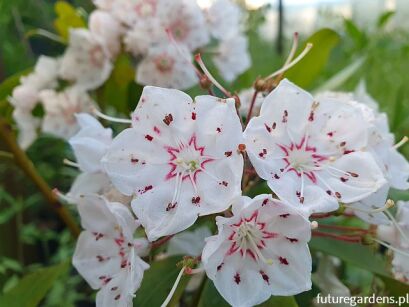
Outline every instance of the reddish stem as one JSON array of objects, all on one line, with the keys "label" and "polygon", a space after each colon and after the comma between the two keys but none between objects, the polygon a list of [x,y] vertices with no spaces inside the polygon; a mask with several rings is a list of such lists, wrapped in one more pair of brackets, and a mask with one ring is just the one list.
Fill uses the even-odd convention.
[{"label": "reddish stem", "polygon": [[249,122],[252,115],[255,103],[258,93],[258,92],[256,89],[253,94],[249,109],[246,119],[246,124],[248,124],[248,122]]},{"label": "reddish stem", "polygon": [[322,214],[312,214],[311,217],[312,219],[316,219],[325,218],[333,216],[333,214],[331,213],[324,213]]},{"label": "reddish stem", "polygon": [[170,235],[168,236],[167,236],[152,243],[151,245],[151,249],[155,249],[158,248],[168,242],[174,235]]},{"label": "reddish stem", "polygon": [[367,229],[362,229],[364,228],[346,226],[334,225],[323,224],[319,224],[319,228],[330,229],[344,231],[355,231],[360,232],[367,233],[370,231]]},{"label": "reddish stem", "polygon": [[313,231],[312,234],[313,236],[320,237],[325,237],[335,239],[341,241],[349,242],[354,243],[361,243],[361,237],[359,236],[355,236],[339,235],[331,233],[327,233],[318,231]]}]

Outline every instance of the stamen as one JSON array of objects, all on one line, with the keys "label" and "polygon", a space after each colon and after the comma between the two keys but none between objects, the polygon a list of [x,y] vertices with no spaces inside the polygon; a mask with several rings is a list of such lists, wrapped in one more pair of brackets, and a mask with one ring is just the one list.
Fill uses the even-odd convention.
[{"label": "stamen", "polygon": [[385,212],[390,208],[394,206],[394,203],[391,199],[387,200],[384,206],[380,208],[369,210],[363,209],[348,205],[343,205],[347,208],[349,208],[353,210],[358,211],[369,214]]},{"label": "stamen", "polygon": [[320,226],[319,225],[317,221],[311,221],[311,229],[316,229]]},{"label": "stamen", "polygon": [[[267,259],[263,256],[260,250],[257,245],[254,241],[252,237],[252,236],[251,232],[250,234],[247,234],[246,239],[247,237],[249,241],[254,250],[259,258],[264,262],[269,265],[271,265],[273,264],[273,260],[271,258]],[[246,241],[245,239],[244,241]]]},{"label": "stamen", "polygon": [[298,47],[299,37],[298,32],[295,32],[293,35],[293,41],[291,49],[289,54],[284,65],[285,66],[287,66],[293,59],[296,51]]},{"label": "stamen", "polygon": [[168,305],[172,298],[174,294],[181,279],[184,272],[187,267],[185,266],[183,266],[177,277],[175,282],[171,289],[171,290],[168,295],[164,302],[162,303],[161,307],[165,307]]},{"label": "stamen", "polygon": [[195,60],[201,68],[203,71],[203,72],[212,83],[226,96],[230,98],[232,97],[231,93],[224,88],[211,74],[204,63],[201,57],[200,53],[199,53],[195,55]]},{"label": "stamen", "polygon": [[93,108],[92,111],[93,114],[101,118],[111,122],[118,123],[128,124],[132,124],[132,120],[128,119],[124,119],[112,117],[105,114],[104,114],[95,108]]},{"label": "stamen", "polygon": [[[401,235],[406,241],[409,245],[409,239],[408,237],[399,225],[399,224],[391,213],[387,210],[386,209],[385,213],[389,218],[392,222],[394,226],[395,226]],[[386,202],[391,201],[393,204],[393,201],[391,200],[389,200]]]},{"label": "stamen", "polygon": [[58,199],[64,201],[64,202],[72,204],[73,203],[73,199],[72,199],[61,192],[56,188],[55,187],[52,191],[56,196]]},{"label": "stamen", "polygon": [[404,136],[398,143],[393,146],[396,150],[397,149],[405,144],[409,141],[409,138],[406,136]]},{"label": "stamen", "polygon": [[282,68],[265,78],[265,80],[268,80],[273,78],[285,72],[294,66],[299,62],[306,56],[313,46],[313,44],[312,43],[308,43],[305,48],[297,58],[287,65],[283,66]]},{"label": "stamen", "polygon": [[63,159],[63,162],[65,165],[77,168],[81,167],[79,165],[79,164],[68,159]]},{"label": "stamen", "polygon": [[179,44],[178,43],[175,39],[172,32],[169,28],[165,28],[167,29],[165,30],[169,39],[169,40],[176,49],[183,59],[192,66],[195,71],[197,76],[200,78],[201,78],[202,74],[192,62],[191,58],[181,49]]}]

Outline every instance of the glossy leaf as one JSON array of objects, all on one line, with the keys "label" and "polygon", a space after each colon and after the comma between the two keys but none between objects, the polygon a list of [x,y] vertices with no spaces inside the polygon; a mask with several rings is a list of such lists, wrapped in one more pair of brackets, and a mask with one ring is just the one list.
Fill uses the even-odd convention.
[{"label": "glossy leaf", "polygon": [[31,307],[37,306],[46,295],[53,285],[57,278],[66,272],[69,267],[69,262],[65,262],[60,264],[46,268],[42,268],[34,272],[27,275],[20,280],[17,285],[12,288],[2,296],[0,296],[0,306],[8,306]]},{"label": "glossy leaf", "polygon": [[300,86],[305,88],[311,85],[320,74],[327,64],[330,54],[334,47],[338,44],[340,39],[338,34],[334,31],[329,29],[322,29],[314,34],[306,40],[306,44],[299,50],[299,54],[304,49],[307,43],[312,43],[313,46],[309,53],[296,65],[285,73],[285,77]]},{"label": "glossy leaf", "polygon": [[390,277],[390,273],[386,270],[387,266],[386,260],[374,251],[367,247],[354,243],[349,243],[323,238],[313,238],[309,245],[311,249],[335,256],[351,264],[381,276]]},{"label": "glossy leaf", "polygon": [[[135,306],[161,306],[168,295],[181,269],[177,264],[181,259],[181,257],[173,257],[160,261],[156,261],[152,263],[150,268],[145,272],[141,287],[136,293],[136,296],[133,302]],[[183,290],[186,286],[189,279],[188,277],[184,276],[178,286],[178,288],[171,302],[176,302],[182,294]]]}]

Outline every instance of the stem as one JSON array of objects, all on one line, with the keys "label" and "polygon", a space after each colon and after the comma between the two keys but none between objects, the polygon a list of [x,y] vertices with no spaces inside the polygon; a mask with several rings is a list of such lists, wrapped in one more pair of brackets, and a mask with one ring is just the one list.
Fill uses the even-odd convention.
[{"label": "stem", "polygon": [[318,231],[313,231],[312,234],[313,236],[320,237],[326,237],[342,241],[353,243],[361,243],[361,237],[359,236],[355,236],[339,235],[331,233],[327,233]]},{"label": "stem", "polygon": [[323,213],[321,214],[312,214],[311,217],[312,219],[316,219],[325,218],[333,216],[333,214],[331,213]]},{"label": "stem", "polygon": [[343,226],[337,225],[319,224],[319,228],[330,229],[342,231],[353,232],[357,232],[368,233],[370,230],[357,227]]},{"label": "stem", "polygon": [[22,149],[16,143],[14,134],[12,131],[10,126],[4,119],[0,118],[0,137],[8,147],[11,153],[13,154],[15,162],[27,176],[37,187],[41,193],[60,218],[67,226],[74,237],[78,237],[80,230],[72,216],[66,208],[61,204],[56,196],[42,177],[37,172],[33,164]]},{"label": "stem", "polygon": [[170,235],[168,236],[167,236],[152,243],[151,245],[151,249],[155,249],[158,248],[168,242],[174,235]]},{"label": "stem", "polygon": [[250,121],[254,107],[256,99],[257,99],[258,92],[256,89],[253,94],[249,109],[246,119],[246,123],[247,125],[249,121]]}]

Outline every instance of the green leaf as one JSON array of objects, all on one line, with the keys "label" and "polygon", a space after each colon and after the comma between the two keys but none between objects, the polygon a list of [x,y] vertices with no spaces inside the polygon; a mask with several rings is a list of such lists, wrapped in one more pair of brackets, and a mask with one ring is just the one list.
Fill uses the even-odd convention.
[{"label": "green leaf", "polygon": [[[222,297],[218,292],[213,283],[210,279],[207,279],[206,283],[199,301],[198,307],[204,307],[213,306],[222,307],[226,307],[230,306]],[[257,306],[264,307],[279,307],[283,306],[290,307],[299,307],[294,297],[290,296],[288,297],[277,296],[273,296],[269,300]]]},{"label": "green leaf", "polygon": [[206,307],[211,306],[224,307],[228,307],[230,306],[222,297],[218,292],[213,283],[214,282],[209,279],[207,279],[198,304],[198,307]]},{"label": "green leaf", "polygon": [[[145,272],[141,287],[136,293],[136,296],[134,300],[134,306],[161,306],[168,295],[181,269],[182,268],[176,266],[179,261],[181,261],[181,257],[173,257],[160,261],[152,263],[151,267]],[[184,276],[180,282],[176,292],[170,304],[168,305],[172,305],[172,302],[178,301],[183,292],[183,291],[186,286],[189,279],[188,277]]]},{"label": "green leaf", "polygon": [[82,28],[86,27],[86,23],[82,17],[76,9],[72,5],[65,1],[57,1],[54,7],[57,17],[54,22],[54,26],[59,35],[65,40],[68,40],[70,28]]},{"label": "green leaf", "polygon": [[290,307],[298,307],[298,305],[294,297],[292,296],[286,296],[288,297],[280,296],[275,296],[273,297],[272,297],[267,301],[266,302],[259,305],[257,306],[264,307],[279,307],[283,306]]},{"label": "green leaf", "polygon": [[353,21],[349,19],[344,19],[344,24],[345,30],[349,36],[354,42],[357,48],[360,49],[364,47],[367,43],[368,40],[364,32],[361,31]]},{"label": "green leaf", "polygon": [[27,275],[20,280],[17,285],[0,297],[0,306],[8,306],[31,307],[37,306],[46,295],[53,285],[57,278],[66,272],[69,267],[69,262],[65,262],[63,263],[49,267],[40,269]]},{"label": "green leaf", "polygon": [[[334,31],[329,29],[322,29],[311,36],[307,41],[307,43],[312,43],[313,46],[309,53],[296,65],[285,73],[285,77],[302,87],[309,87],[321,73],[328,61],[328,59],[333,48],[338,44],[340,39],[338,34]],[[305,44],[301,51],[305,48],[306,44]]]},{"label": "green leaf", "polygon": [[393,11],[385,11],[378,19],[377,24],[378,28],[382,29],[395,14],[395,12]]},{"label": "green leaf", "polygon": [[381,276],[390,277],[390,273],[386,270],[387,266],[386,260],[374,251],[367,247],[354,243],[343,242],[324,238],[313,238],[309,245],[311,249],[335,256],[351,264]]}]

